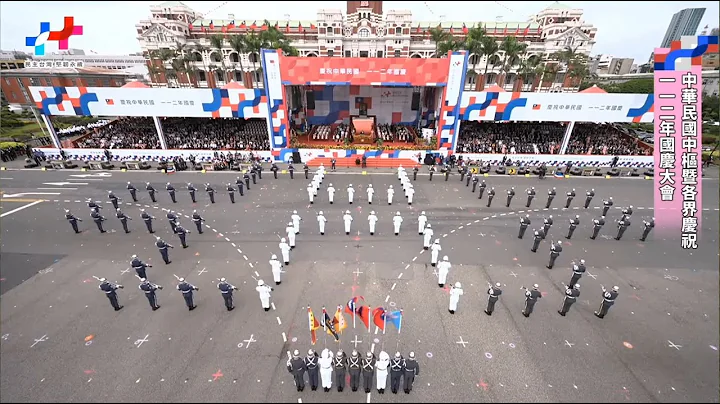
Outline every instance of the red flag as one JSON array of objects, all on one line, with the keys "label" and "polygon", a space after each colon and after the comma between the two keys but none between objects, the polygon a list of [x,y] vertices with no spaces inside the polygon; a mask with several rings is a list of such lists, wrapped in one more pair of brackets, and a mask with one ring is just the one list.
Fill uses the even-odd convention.
[{"label": "red flag", "polygon": [[467,34],[469,30],[468,29],[465,24],[466,23],[463,23],[462,32],[465,34]]},{"label": "red flag", "polygon": [[312,30],[316,29],[316,26],[315,25],[311,23],[310,25],[310,29]]},{"label": "red flag", "polygon": [[222,26],[221,29],[222,32],[224,33],[228,32],[226,31],[228,30],[226,26]]},{"label": "red flag", "polygon": [[507,22],[503,31],[503,36],[507,35],[507,29],[508,25]]},{"label": "red flag", "polygon": [[380,307],[374,309],[372,314],[373,318],[373,323],[382,331],[384,331],[385,327],[385,318],[386,312],[384,308]]},{"label": "red flag", "polygon": [[191,30],[192,32],[193,27],[192,23],[190,23],[188,27],[190,32]]},{"label": "red flag", "polygon": [[250,27],[251,30],[253,30],[257,29],[257,26],[255,20]]},{"label": "red flag", "polygon": [[285,32],[288,33],[290,32],[290,28],[289,23],[290,22],[286,23]]},{"label": "red flag", "polygon": [[215,27],[213,22],[212,19],[209,25],[209,29],[211,30],[214,30]]},{"label": "red flag", "polygon": [[358,302],[362,300],[363,302],[365,297],[361,296],[355,296],[350,299],[346,305],[345,310],[345,312],[351,315],[352,315],[354,311],[357,315],[359,312]]},{"label": "red flag", "polygon": [[244,30],[245,29],[247,28],[245,20],[244,22],[243,20],[240,26],[240,28]]},{"label": "red flag", "polygon": [[206,32],[206,28],[204,26],[202,22],[201,25],[201,30],[202,32]]},{"label": "red flag", "polygon": [[371,315],[369,306],[360,306],[356,315],[357,315],[364,324],[366,328],[369,328],[370,324],[370,317]]},{"label": "red flag", "polygon": [[318,321],[315,317],[313,313],[311,308],[308,305],[308,315],[309,327],[311,334],[311,342],[314,346],[317,341],[316,330],[321,327]]},{"label": "red flag", "polygon": [[523,36],[527,36],[529,32],[530,28],[530,24],[529,24],[524,31]]},{"label": "red flag", "polygon": [[416,33],[420,33],[422,32],[421,28],[420,23],[419,23],[416,29]]},{"label": "red flag", "polygon": [[237,26],[235,26],[235,22],[234,20],[227,26],[228,30],[233,29]]},{"label": "red flag", "polygon": [[261,27],[261,30],[267,30],[268,28],[268,27],[264,22]]},{"label": "red flag", "polygon": [[302,29],[302,25],[299,21],[298,30],[299,31],[303,30]]}]

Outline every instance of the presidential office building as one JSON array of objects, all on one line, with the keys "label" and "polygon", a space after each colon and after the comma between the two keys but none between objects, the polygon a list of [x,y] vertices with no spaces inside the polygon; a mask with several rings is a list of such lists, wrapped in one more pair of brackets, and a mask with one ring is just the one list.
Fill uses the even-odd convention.
[{"label": "presidential office building", "polygon": [[[528,44],[524,58],[536,58],[542,64],[559,64],[548,58],[554,53],[570,47],[577,53],[589,56],[595,41],[597,29],[583,20],[583,11],[555,2],[523,22],[439,21],[414,21],[411,10],[383,10],[383,1],[346,1],[346,10],[332,9],[319,9],[315,20],[274,20],[268,22],[283,32],[302,57],[394,58],[435,58],[436,46],[429,34],[430,29],[440,27],[449,35],[460,41],[472,27],[482,27],[500,42],[505,36],[515,36],[519,41]],[[264,20],[245,16],[228,15],[226,20],[202,15],[180,2],[167,2],[151,7],[151,17],[136,24],[137,38],[150,67],[153,86],[160,87],[219,87],[227,84],[226,80],[237,81],[247,87],[263,87],[258,50],[238,51],[230,45],[233,36],[260,32],[265,29]],[[518,79],[518,66],[513,66],[500,84],[508,91],[573,92],[578,90],[565,75],[566,67],[560,63],[557,67],[558,74],[546,74],[542,84],[539,77],[526,83]],[[467,75],[466,88],[478,90],[496,84],[504,54],[499,52],[491,57],[470,55],[469,66],[475,72]],[[175,51],[193,61],[192,66],[182,73],[165,74],[174,66],[171,53],[162,49]],[[218,34],[225,35],[226,39],[222,49],[214,49],[209,37]],[[217,72],[224,65],[226,72]],[[482,81],[487,66],[488,75]]]}]

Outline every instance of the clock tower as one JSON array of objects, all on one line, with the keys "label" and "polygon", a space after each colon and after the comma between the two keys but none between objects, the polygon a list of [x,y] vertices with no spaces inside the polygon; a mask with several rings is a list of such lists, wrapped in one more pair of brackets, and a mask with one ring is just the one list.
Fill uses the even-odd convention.
[{"label": "clock tower", "polygon": [[382,15],[383,12],[382,7],[382,1],[347,1],[347,10],[346,14],[349,15],[357,13],[360,10],[369,10],[375,14]]}]

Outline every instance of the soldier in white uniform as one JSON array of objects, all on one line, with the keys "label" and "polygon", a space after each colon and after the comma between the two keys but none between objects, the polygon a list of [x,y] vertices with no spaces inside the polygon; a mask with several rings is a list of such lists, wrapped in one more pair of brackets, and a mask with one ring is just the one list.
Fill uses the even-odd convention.
[{"label": "soldier in white uniform", "polygon": [[432,230],[431,224],[427,224],[423,232],[423,248],[427,251],[430,247],[431,240],[434,233],[433,228]]},{"label": "soldier in white uniform", "polygon": [[273,254],[269,262],[271,266],[271,270],[273,275],[274,281],[276,285],[280,285],[281,283],[281,279],[282,265],[275,254]]},{"label": "soldier in white uniform", "polygon": [[261,302],[263,308],[266,312],[270,310],[270,302],[271,292],[275,289],[265,284],[263,280],[259,280],[256,289],[259,295]]},{"label": "soldier in white uniform", "polygon": [[318,361],[320,369],[320,373],[322,386],[325,392],[329,392],[332,386],[333,358],[333,353],[326,348],[322,351],[321,356]]},{"label": "soldier in white uniform", "polygon": [[403,220],[401,216],[400,212],[396,212],[396,214],[393,218],[394,232],[396,236],[398,236],[400,231],[400,227]]},{"label": "soldier in white uniform", "polygon": [[439,255],[439,252],[442,250],[439,239],[436,239],[435,241],[430,248],[431,252],[431,264],[434,268],[437,264],[438,259]]},{"label": "soldier in white uniform", "polygon": [[387,191],[388,205],[392,205],[393,195],[394,197],[394,192],[395,192],[392,185],[390,185]]},{"label": "soldier in white uniform", "polygon": [[398,178],[400,180],[402,179],[403,175],[405,172],[404,168],[400,165],[397,170]]},{"label": "soldier in white uniform", "polygon": [[343,217],[345,233],[348,235],[350,234],[351,224],[353,220],[349,210],[347,210],[344,215]]},{"label": "soldier in white uniform", "polygon": [[368,217],[369,225],[370,235],[374,235],[376,226],[376,224],[378,220],[377,216],[375,215],[375,211],[371,211],[370,215]]},{"label": "soldier in white uniform", "polygon": [[281,240],[279,244],[279,248],[281,249],[281,253],[283,258],[283,261],[285,265],[289,265],[290,259],[289,254],[290,256],[290,251],[291,249],[287,242],[285,238],[281,238]]},{"label": "soldier in white uniform", "polygon": [[408,205],[412,205],[413,201],[414,193],[415,193],[414,188],[411,183],[409,185],[406,191],[407,201],[408,199]]},{"label": "soldier in white uniform", "polygon": [[288,243],[291,249],[295,249],[295,239],[296,239],[294,226],[292,222],[289,222],[286,228],[287,237],[288,239]]},{"label": "soldier in white uniform", "polygon": [[314,197],[316,194],[316,189],[314,183],[314,182],[310,184],[309,184],[307,188],[308,195],[310,204],[314,204]]},{"label": "soldier in white uniform", "polygon": [[317,219],[319,226],[319,230],[321,235],[324,235],[325,231],[325,225],[327,221],[325,217],[324,216],[322,211],[321,210],[318,214]]},{"label": "soldier in white uniform", "polygon": [[369,184],[366,191],[367,192],[368,200],[369,204],[372,204],[373,197],[374,193],[375,192],[373,186],[372,188],[372,184]]},{"label": "soldier in white uniform", "polygon": [[390,362],[390,357],[385,351],[381,351],[378,359],[375,365],[376,369],[377,383],[376,387],[379,393],[383,394],[386,387],[388,374],[388,369]]},{"label": "soldier in white uniform", "polygon": [[437,263],[438,273],[438,284],[440,288],[444,287],[446,282],[448,273],[451,268],[451,264],[448,260],[448,256],[444,256],[441,262]]},{"label": "soldier in white uniform", "polygon": [[327,190],[330,204],[333,204],[334,202],[334,197],[335,189],[332,184],[331,182],[328,186]]},{"label": "soldier in white uniform", "polygon": [[349,204],[353,204],[353,200],[355,191],[352,184],[350,184],[347,189]]},{"label": "soldier in white uniform", "polygon": [[424,232],[425,226],[427,222],[427,219],[425,211],[422,211],[420,215],[418,217],[418,234],[423,236]]},{"label": "soldier in white uniform", "polygon": [[460,298],[464,293],[461,286],[461,282],[456,282],[454,286],[451,288],[450,293],[449,311],[451,314],[455,314]]},{"label": "soldier in white uniform", "polygon": [[294,210],[291,219],[294,228],[295,234],[299,234],[300,232],[300,222],[302,219],[298,214],[296,210]]}]

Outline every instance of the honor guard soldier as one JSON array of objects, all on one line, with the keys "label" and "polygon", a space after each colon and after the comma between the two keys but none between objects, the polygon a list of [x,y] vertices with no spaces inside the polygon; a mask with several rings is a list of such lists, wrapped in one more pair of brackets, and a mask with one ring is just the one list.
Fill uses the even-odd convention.
[{"label": "honor guard soldier", "polygon": [[392,185],[390,185],[387,191],[387,193],[388,205],[392,205],[392,203],[393,197],[395,192]]},{"label": "honor guard soldier", "polygon": [[307,191],[309,199],[310,204],[314,204],[314,197],[316,192],[315,187],[312,183],[307,186]]},{"label": "honor guard soldier", "polygon": [[215,202],[215,200],[214,195],[215,191],[213,187],[208,183],[206,183],[205,186],[205,191],[207,192],[211,202],[213,205]]},{"label": "honor guard soldier", "polygon": [[525,317],[529,317],[532,312],[533,312],[534,306],[539,298],[543,298],[541,292],[538,290],[539,286],[535,283],[532,290],[522,287],[525,291],[525,305],[522,313]]},{"label": "honor guard soldier", "polygon": [[332,385],[333,359],[333,353],[325,347],[322,352],[318,361],[318,363],[320,370],[320,379],[324,392],[330,392]]},{"label": "honor guard soldier", "polygon": [[342,349],[338,349],[334,358],[333,359],[333,364],[335,376],[335,382],[337,386],[337,391],[341,393],[344,389],[345,385],[346,370],[348,365],[348,359],[346,355]]},{"label": "honor guard soldier", "polygon": [[202,225],[205,221],[205,219],[201,217],[197,211],[198,210],[193,210],[192,219],[192,220],[196,227],[198,234],[203,234]]},{"label": "honor guard soldier", "polygon": [[511,187],[511,189],[507,191],[506,207],[510,207],[511,201],[515,195],[514,187]]},{"label": "honor guard soldier", "polygon": [[288,223],[285,229],[288,241],[288,245],[289,245],[291,250],[295,248],[295,240],[296,238],[295,229],[292,222],[288,222]]},{"label": "honor guard soldier", "polygon": [[188,183],[187,186],[187,188],[189,192],[189,194],[193,203],[196,203],[196,192],[197,190],[192,183]]},{"label": "honor guard soldier", "polygon": [[262,175],[263,167],[261,162],[257,162],[256,168],[257,176],[258,174],[258,179],[262,179]]},{"label": "honor guard soldier", "polygon": [[292,215],[291,216],[291,222],[292,222],[295,234],[300,234],[300,221],[302,221],[302,219],[297,212],[297,210],[294,210]]},{"label": "honor guard soldier", "polygon": [[115,209],[117,210],[119,206],[118,203],[119,199],[114,194],[112,191],[108,191],[108,197],[112,204],[114,208]]},{"label": "honor guard soldier", "polygon": [[612,197],[608,197],[610,198],[607,200],[603,200],[603,211],[602,215],[603,217],[607,216],[607,213],[609,209],[613,206],[614,202]]},{"label": "honor guard soldier", "polygon": [[92,210],[96,210],[98,211],[102,209],[102,206],[99,205],[90,198],[87,199],[88,207]]},{"label": "honor guard soldier", "polygon": [[128,220],[132,220],[131,218],[126,215],[118,208],[116,211],[116,216],[121,222],[123,229],[126,234],[130,233],[130,231],[128,228],[128,223],[127,225]]},{"label": "honor guard soldier", "polygon": [[325,233],[325,226],[327,221],[325,217],[324,216],[322,211],[321,210],[318,214],[317,219],[319,227],[320,235],[324,235]]},{"label": "honor guard soldier", "polygon": [[395,236],[399,236],[400,228],[403,221],[399,210],[393,218],[393,220],[394,232]]},{"label": "honor guard soldier", "polygon": [[271,306],[270,301],[271,296],[271,292],[275,289],[265,284],[263,280],[258,280],[258,285],[255,290],[259,293],[259,297],[261,301],[261,305],[265,312],[269,311]]},{"label": "honor guard soldier", "polygon": [[308,375],[308,381],[310,385],[312,391],[317,391],[319,375],[318,356],[316,352],[311,348],[304,360]]},{"label": "honor guard soldier", "polygon": [[449,302],[449,310],[450,314],[455,314],[460,298],[464,293],[461,286],[461,282],[456,282],[454,286],[452,286],[449,293],[450,297]]},{"label": "honor guard soldier", "polygon": [[116,284],[109,282],[104,278],[99,279],[100,282],[99,289],[105,293],[109,300],[112,307],[117,311],[121,310],[124,306],[119,305],[118,301],[118,297],[116,291],[118,289],[122,289],[123,287],[122,285]]},{"label": "honor guard soldier", "polygon": [[520,239],[522,239],[527,228],[531,223],[531,221],[529,217],[529,214],[525,215],[527,216],[521,217],[520,222],[520,227],[518,237]]},{"label": "honor guard soldier", "polygon": [[[256,179],[258,175],[257,167],[255,166],[250,170],[250,174],[252,181],[253,185],[257,184],[256,183]],[[248,189],[250,189],[249,186]]]},{"label": "honor guard soldier", "polygon": [[234,309],[233,298],[233,291],[237,290],[237,287],[234,286],[226,281],[226,278],[222,277],[220,281],[217,286],[221,292],[227,311],[231,311]]},{"label": "honor guard soldier", "polygon": [[557,243],[553,242],[551,243],[549,264],[546,266],[548,269],[552,269],[557,258],[560,254],[562,251],[562,243],[563,242],[559,241]]},{"label": "honor guard soldier", "polygon": [[619,287],[615,286],[609,291],[604,288],[604,286],[601,286],[603,293],[603,300],[600,307],[598,311],[594,312],[597,317],[602,319],[607,313],[610,308],[614,303],[614,302],[618,296],[619,292]]},{"label": "honor guard soldier", "polygon": [[177,203],[176,200],[175,192],[176,192],[175,188],[168,182],[166,185],[166,189],[168,192],[170,196],[173,203]]},{"label": "honor guard soldier", "polygon": [[249,190],[251,189],[250,186],[250,177],[247,171],[243,175],[243,179],[245,183],[245,187]]},{"label": "honor guard soldier", "polygon": [[436,239],[432,245],[430,246],[431,254],[431,265],[432,267],[436,267],[438,260],[439,253],[442,249],[440,244],[440,240]]},{"label": "honor guard soldier", "polygon": [[179,283],[177,286],[177,290],[181,291],[186,304],[190,312],[197,307],[194,303],[193,298],[193,291],[197,291],[200,289],[195,286],[185,281],[185,279],[181,277],[182,278],[178,278]]},{"label": "honor guard soldier", "polygon": [[571,239],[574,232],[578,225],[580,224],[579,215],[574,216],[576,217],[570,219],[569,224],[568,232],[566,236],[566,239]]},{"label": "honor guard soldier", "polygon": [[344,224],[344,228],[346,235],[350,235],[351,224],[353,220],[349,210],[347,210],[344,215],[343,218]]},{"label": "honor guard soldier", "polygon": [[130,258],[132,258],[131,262],[131,266],[136,272],[138,277],[141,278],[148,278],[146,273],[146,269],[152,267],[152,265],[148,265],[139,259],[137,255],[134,255]]},{"label": "honor guard soldier", "polygon": [[374,378],[376,358],[372,352],[367,352],[366,356],[361,362],[363,377],[363,383],[366,394],[371,392],[372,383]]},{"label": "honor guard soldier", "polygon": [[562,316],[566,316],[566,315],[570,308],[577,300],[580,294],[579,290],[580,284],[574,284],[573,286],[567,285],[566,288],[562,306],[558,313]]},{"label": "honor guard soldier", "polygon": [[169,259],[168,248],[174,248],[173,246],[168,244],[163,240],[159,237],[156,236],[156,242],[155,244],[159,251],[165,264],[170,264],[171,262]]},{"label": "honor guard soldier", "polygon": [[333,157],[331,160],[331,171],[336,171],[336,164],[337,160]]},{"label": "honor guard soldier", "polygon": [[618,221],[618,231],[615,240],[621,240],[622,237],[624,233],[631,224],[630,220],[627,217],[626,219]]},{"label": "honor guard soldier", "polygon": [[530,208],[531,206],[532,201],[534,198],[536,194],[535,188],[533,187],[527,190],[527,197],[526,208]]},{"label": "honor guard soldier", "polygon": [[487,292],[488,296],[488,301],[486,310],[484,312],[490,317],[494,311],[495,305],[499,298],[499,297],[502,294],[501,285],[499,282],[494,285],[488,283],[488,288]]},{"label": "honor guard soldier", "polygon": [[175,232],[178,236],[181,242],[181,244],[183,248],[188,248],[188,246],[186,242],[186,237],[190,232],[184,228],[181,224],[178,223],[175,229]]},{"label": "honor guard soldier", "polygon": [[244,191],[243,189],[244,185],[242,179],[239,177],[237,177],[236,180],[235,184],[236,184],[240,196],[244,196]]},{"label": "honor guard soldier", "polygon": [[444,256],[441,262],[437,263],[438,273],[438,285],[440,288],[444,288],[447,278],[447,276],[451,267],[448,256]]},{"label": "honor guard soldier", "polygon": [[373,197],[375,192],[373,186],[372,188],[372,184],[368,184],[366,190],[368,198],[368,201],[371,206],[373,199]]},{"label": "honor guard soldier", "polygon": [[151,309],[155,311],[161,307],[157,302],[156,290],[164,288],[163,287],[150,282],[144,277],[140,277],[140,282],[139,289],[143,291],[145,295],[149,302]]},{"label": "honor guard soldier", "polygon": [[580,279],[582,276],[586,271],[585,260],[583,259],[582,258],[578,264],[573,263],[572,272],[573,272],[572,276],[568,285],[568,287],[572,288]]},{"label": "honor guard soldier", "polygon": [[327,188],[328,196],[330,204],[333,204],[334,202],[334,198],[335,188],[334,188],[332,183],[330,183]]},{"label": "honor guard soldier", "polygon": [[406,394],[410,393],[412,389],[415,377],[419,376],[420,370],[419,364],[416,360],[414,352],[410,352],[409,357],[405,360],[404,364],[403,387]]},{"label": "honor guard soldier", "polygon": [[[494,187],[490,187],[492,188],[488,191],[488,201],[486,207],[490,208],[493,199],[495,195],[495,192]],[[481,194],[482,196],[482,192],[481,190]]]},{"label": "honor guard soldier", "polygon": [[138,201],[137,196],[137,190],[128,180],[127,185],[127,189],[129,190],[131,197],[135,203],[136,202]]},{"label": "honor guard soldier", "polygon": [[408,205],[412,205],[415,191],[414,190],[414,186],[413,188],[412,184],[408,184],[409,186],[406,192],[406,197],[408,201]]},{"label": "honor guard soldier", "polygon": [[554,223],[553,217],[551,214],[549,217],[544,219],[542,232],[543,240],[549,233],[549,231],[551,227]]},{"label": "honor guard soldier", "polygon": [[450,169],[449,167],[445,167],[444,170],[445,181],[449,181]]},{"label": "honor guard soldier", "polygon": [[273,254],[269,262],[271,266],[271,271],[273,275],[274,281],[276,285],[280,285],[281,281],[282,265],[275,254]]},{"label": "honor guard soldier", "polygon": [[436,170],[437,169],[433,166],[429,167],[429,181],[432,181],[433,175]]},{"label": "honor guard soldier", "polygon": [[466,168],[464,167],[460,167],[458,168],[458,172],[460,175],[460,182],[463,182],[465,179],[466,174],[468,174],[467,176],[466,187],[470,185],[469,184],[471,180],[471,176],[470,174],[466,172]]},{"label": "honor guard soldier", "polygon": [[476,191],[478,183],[479,183],[479,177],[477,174],[472,176],[472,193],[474,193]]},{"label": "honor guard soldier", "polygon": [[155,233],[152,226],[152,222],[155,218],[145,211],[145,209],[140,209],[142,213],[141,212],[141,217],[145,224],[149,233],[151,234]]},{"label": "honor guard soldier", "polygon": [[146,188],[153,203],[157,202],[155,197],[155,193],[156,191],[152,185],[148,182],[146,182]]},{"label": "honor guard soldier", "polygon": [[623,221],[630,218],[633,212],[633,207],[632,205],[622,210],[622,216],[620,220],[624,220]]},{"label": "honor guard soldier", "polygon": [[350,383],[351,391],[356,392],[360,384],[361,364],[361,360],[357,351],[358,350],[353,350],[350,357],[348,359],[348,370],[350,377]]},{"label": "honor guard soldier", "polygon": [[354,195],[355,191],[352,184],[350,184],[347,189],[349,204],[353,204]]},{"label": "honor guard soldier", "polygon": [[102,223],[106,220],[102,215],[101,216],[98,210],[94,210],[91,212],[91,216],[96,225],[101,233],[105,233],[106,232],[103,228],[103,227]]},{"label": "honor guard soldier", "polygon": [[278,179],[278,178],[277,174],[279,169],[275,163],[272,163],[271,168],[272,173],[273,171],[274,179]]},{"label": "honor guard soldier", "polygon": [[290,252],[291,248],[287,242],[285,238],[281,238],[279,245],[283,259],[283,261],[285,265],[289,265],[290,261]]},{"label": "honor guard soldier", "polygon": [[644,220],[643,219],[643,224],[644,228],[640,241],[646,241],[646,239],[650,232],[654,227],[655,225],[654,218],[655,217],[651,218],[649,222]]},{"label": "honor guard soldier", "polygon": [[479,186],[479,192],[478,199],[482,199],[484,193],[487,186],[485,180],[482,180]]},{"label": "honor guard soldier", "polygon": [[166,216],[173,232],[174,233],[176,232],[176,228],[178,219],[177,215],[172,211],[169,211]]},{"label": "honor guard soldier", "polygon": [[590,239],[595,240],[599,233],[601,229],[605,224],[605,217],[604,215],[600,217],[593,220],[593,232],[590,238]]},{"label": "honor guard soldier", "polygon": [[548,197],[545,208],[548,209],[550,208],[552,202],[556,195],[556,189],[554,186],[552,189],[548,190]]},{"label": "honor guard soldier", "polygon": [[400,385],[402,375],[403,377],[405,361],[400,352],[396,352],[394,356],[390,361],[390,378],[391,390],[393,394],[397,394]]},{"label": "honor guard soldier", "polygon": [[418,217],[418,232],[419,236],[424,234],[424,230],[427,223],[427,219],[425,211],[422,211],[420,215]]},{"label": "honor guard soldier", "polygon": [[292,163],[289,164],[287,169],[289,173],[291,179],[294,179],[294,167]]},{"label": "honor guard soldier", "polygon": [[77,234],[81,233],[78,228],[78,226],[77,222],[82,220],[76,217],[67,209],[65,209],[65,217],[71,225],[74,232]]},{"label": "honor guard soldier", "polygon": [[307,164],[305,163],[303,167],[305,178],[306,180],[309,179],[309,168]]},{"label": "honor guard soldier", "polygon": [[567,209],[569,209],[572,201],[576,195],[574,187],[570,192],[567,192],[566,197],[567,195],[565,207]]},{"label": "honor guard soldier", "polygon": [[413,181],[415,181],[417,180],[417,176],[419,169],[420,168],[416,165],[413,169]]},{"label": "honor guard soldier", "polygon": [[586,198],[584,206],[585,209],[588,209],[590,204],[592,200],[595,195],[595,193],[594,189],[592,189],[586,192]]},{"label": "honor guard soldier", "polygon": [[369,232],[372,237],[375,233],[376,224],[378,220],[377,216],[375,215],[375,211],[371,211],[370,215],[368,216],[369,228]]},{"label": "honor guard soldier", "polygon": [[539,246],[541,242],[544,238],[542,231],[535,230],[533,234],[533,244],[531,250],[534,253],[536,253]]},{"label": "honor guard soldier", "polygon": [[227,187],[226,187],[231,203],[234,204],[235,202],[235,194],[234,196],[235,189],[232,185],[231,183],[227,183]]},{"label": "honor guard soldier", "polygon": [[302,392],[305,387],[304,375],[307,369],[305,362],[300,356],[298,350],[294,350],[292,358],[288,360],[287,365],[288,370],[293,376],[295,385],[298,392]]}]

